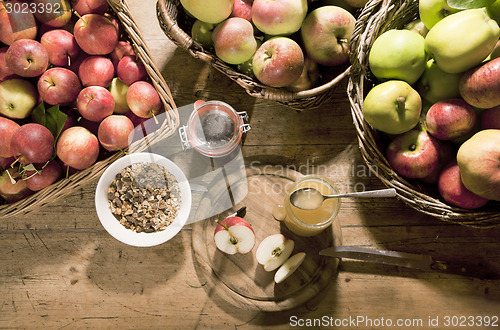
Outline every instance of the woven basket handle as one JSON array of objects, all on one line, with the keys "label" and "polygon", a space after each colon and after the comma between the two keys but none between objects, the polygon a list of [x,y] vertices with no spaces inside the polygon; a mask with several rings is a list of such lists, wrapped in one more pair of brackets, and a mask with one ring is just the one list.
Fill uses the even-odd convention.
[{"label": "woven basket handle", "polygon": [[114,8],[121,9],[123,8],[123,1],[125,0],[107,0]]}]

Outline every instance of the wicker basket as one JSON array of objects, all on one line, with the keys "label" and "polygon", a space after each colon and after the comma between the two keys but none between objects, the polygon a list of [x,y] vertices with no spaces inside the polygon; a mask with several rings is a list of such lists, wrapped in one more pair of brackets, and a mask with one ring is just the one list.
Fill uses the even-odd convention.
[{"label": "wicker basket", "polygon": [[348,96],[351,106],[351,110],[363,158],[372,171],[386,186],[395,188],[399,196],[406,204],[419,211],[445,221],[471,227],[480,228],[494,227],[500,223],[500,202],[490,201],[485,207],[475,210],[469,210],[451,206],[441,200],[435,186],[427,185],[419,180],[407,180],[394,172],[385,157],[385,148],[388,142],[384,140],[384,135],[380,134],[365,122],[362,111],[364,95],[374,86],[375,78],[371,75],[368,65],[368,52],[377,36],[390,29],[403,27],[418,16],[418,0],[370,0],[361,12],[356,24],[351,46],[351,61],[352,65],[348,83]]},{"label": "wicker basket", "polygon": [[308,90],[297,92],[293,92],[285,88],[275,88],[264,85],[252,78],[235,70],[235,68],[223,62],[212,52],[206,50],[198,43],[193,40],[190,35],[191,26],[194,22],[193,18],[186,15],[179,0],[158,0],[157,5],[157,14],[160,25],[167,37],[172,40],[175,44],[185,50],[194,57],[210,64],[217,70],[225,75],[242,87],[250,95],[257,98],[271,100],[285,105],[297,110],[302,110],[316,108],[331,97],[333,93],[333,88],[341,81],[348,76],[350,65],[348,64],[336,67],[326,68],[322,68],[322,73],[324,82],[320,81],[320,86]]},{"label": "wicker basket", "polygon": [[[133,143],[128,149],[129,152],[139,152],[145,150],[148,146],[156,143],[174,133],[179,124],[179,115],[171,93],[162,75],[151,58],[150,51],[135,21],[125,0],[107,0],[114,14],[120,21],[129,40],[134,47],[137,55],[142,61],[145,66],[152,84],[154,85],[159,94],[165,109],[165,119],[161,124],[160,129],[144,138]],[[0,218],[28,214],[73,192],[77,189],[99,178],[101,175],[110,164],[124,155],[124,152],[116,152],[104,160],[100,160],[89,168],[85,169],[57,182],[50,186],[22,200],[15,203],[0,205]]]}]

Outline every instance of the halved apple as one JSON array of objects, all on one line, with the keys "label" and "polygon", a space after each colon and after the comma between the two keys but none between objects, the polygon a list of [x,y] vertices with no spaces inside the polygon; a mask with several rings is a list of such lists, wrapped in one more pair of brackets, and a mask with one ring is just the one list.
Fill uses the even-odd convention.
[{"label": "halved apple", "polygon": [[215,229],[214,236],[216,247],[223,252],[232,255],[238,253],[245,254],[251,251],[255,244],[255,234],[253,229],[249,223],[244,219],[240,217],[233,216],[225,219],[219,223]]},{"label": "halved apple", "polygon": [[306,255],[304,252],[299,252],[286,260],[277,271],[275,275],[274,279],[276,283],[280,283],[290,276],[290,275],[294,273],[297,268],[301,265]]},{"label": "halved apple", "polygon": [[274,234],[269,236],[262,240],[258,247],[256,251],[256,258],[257,262],[262,265],[266,271],[272,271],[276,269],[282,265],[290,256],[294,248],[294,241],[290,239],[285,238],[285,236],[281,234]]}]

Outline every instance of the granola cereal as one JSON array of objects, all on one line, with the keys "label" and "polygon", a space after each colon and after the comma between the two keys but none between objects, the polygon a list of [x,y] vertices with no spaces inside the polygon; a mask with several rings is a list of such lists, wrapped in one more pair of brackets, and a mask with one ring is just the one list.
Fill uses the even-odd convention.
[{"label": "granola cereal", "polygon": [[163,230],[173,222],[181,206],[181,198],[179,185],[175,177],[159,164],[143,162],[133,164],[123,169],[118,173],[108,189],[108,198],[111,211],[117,220],[126,228],[138,232],[150,233]]}]

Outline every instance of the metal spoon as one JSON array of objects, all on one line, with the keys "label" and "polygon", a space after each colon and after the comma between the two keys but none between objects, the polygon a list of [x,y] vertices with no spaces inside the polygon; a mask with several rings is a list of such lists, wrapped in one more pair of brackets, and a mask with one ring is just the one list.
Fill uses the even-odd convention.
[{"label": "metal spoon", "polygon": [[310,210],[319,208],[325,199],[333,198],[348,197],[374,198],[395,197],[396,195],[396,190],[393,188],[384,189],[367,191],[350,193],[339,194],[329,195],[323,195],[317,190],[313,188],[301,188],[292,192],[290,196],[290,202],[296,207],[300,209],[306,210]]}]

